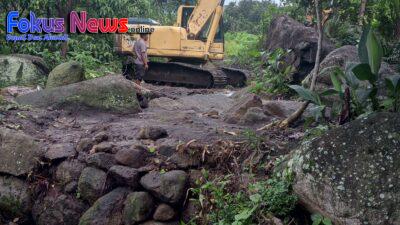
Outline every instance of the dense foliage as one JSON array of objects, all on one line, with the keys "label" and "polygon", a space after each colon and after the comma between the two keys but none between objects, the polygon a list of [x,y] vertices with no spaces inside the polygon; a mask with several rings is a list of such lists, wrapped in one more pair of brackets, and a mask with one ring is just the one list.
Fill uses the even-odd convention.
[{"label": "dense foliage", "polygon": [[[113,36],[105,34],[69,34],[69,40],[67,43],[63,42],[42,42],[6,43],[5,38],[5,34],[0,32],[0,54],[21,53],[36,55],[43,57],[51,68],[64,61],[71,60],[75,60],[85,65],[87,78],[90,78],[103,75],[108,72],[119,72],[121,68],[121,58],[113,52]],[[171,24],[175,19],[176,10],[179,4],[179,1],[150,0],[146,1],[128,0],[109,1],[105,0],[86,1],[72,0],[48,0],[18,1],[5,0],[0,2],[0,8],[5,10],[0,11],[0,18],[5,18],[8,11],[13,10],[19,10],[21,15],[26,16],[31,11],[35,12],[37,16],[44,17],[60,17],[65,18],[71,10],[75,10],[80,11],[84,10],[88,12],[89,17],[150,17],[163,23]]]},{"label": "dense foliage", "polygon": [[251,34],[244,32],[237,32],[235,33],[229,32],[225,34],[225,45],[226,63],[232,65],[236,65],[234,66],[241,67],[250,68],[255,65],[260,61],[261,53],[261,35],[257,35]]},{"label": "dense foliage", "polygon": [[331,75],[331,80],[334,87],[321,93],[318,93],[297,85],[289,86],[293,89],[305,100],[313,103],[317,106],[316,117],[322,117],[327,104],[323,101],[323,97],[328,96],[336,96],[340,101],[339,108],[335,116],[339,116],[339,123],[344,123],[363,115],[376,111],[388,111],[397,112],[400,110],[399,106],[400,102],[400,76],[393,74],[385,78],[385,84],[386,96],[379,96],[379,93],[383,87],[378,85],[381,79],[379,72],[382,64],[383,52],[381,44],[374,31],[371,27],[367,26],[364,30],[359,43],[358,55],[361,63],[348,62],[344,71],[337,67],[334,68],[336,69]]},{"label": "dense foliage", "polygon": [[264,33],[272,19],[272,18],[278,14],[284,13],[288,8],[277,7],[279,6],[271,0],[263,0],[259,1],[253,0],[242,0],[237,3],[233,2],[226,6],[225,7],[224,12],[225,10],[224,19],[225,30],[232,32],[244,32],[252,34],[261,35]]},{"label": "dense foliage", "polygon": [[246,188],[242,190],[234,190],[235,183],[230,176],[231,175],[209,179],[207,170],[202,172],[206,181],[197,188],[192,190],[197,197],[196,201],[202,208],[202,215],[199,215],[201,222],[194,219],[191,224],[201,224],[240,225],[265,224],[272,215],[278,216],[284,218],[288,217],[294,208],[297,202],[297,197],[291,191],[291,181],[286,179],[278,178],[272,178],[267,181],[257,181],[248,184]]}]

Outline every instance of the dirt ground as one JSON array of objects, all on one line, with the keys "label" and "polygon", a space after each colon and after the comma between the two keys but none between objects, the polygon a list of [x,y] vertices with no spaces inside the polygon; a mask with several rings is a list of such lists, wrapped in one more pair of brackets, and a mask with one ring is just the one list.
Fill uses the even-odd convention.
[{"label": "dirt ground", "polygon": [[[195,140],[200,144],[211,144],[219,140],[243,141],[243,132],[250,129],[255,130],[264,124],[258,124],[251,126],[245,126],[227,123],[223,121],[223,112],[232,106],[235,100],[231,96],[239,90],[217,89],[192,89],[181,87],[159,86],[144,83],[144,87],[158,93],[161,97],[150,100],[149,107],[137,114],[122,115],[77,108],[72,111],[56,110],[51,109],[25,108],[10,109],[0,113],[1,125],[12,129],[21,130],[37,139],[45,150],[50,144],[69,143],[77,144],[82,138],[91,137],[98,132],[106,131],[110,138],[109,141],[121,146],[136,145],[158,145],[163,142],[176,143],[185,143]],[[282,146],[297,140],[296,134],[298,130],[270,131],[262,134],[266,143],[270,142],[273,145],[280,146],[279,155],[289,151]],[[158,126],[164,128],[168,133],[168,137],[154,142],[137,139],[140,129],[147,126]]]},{"label": "dirt ground", "polygon": [[[246,128],[241,126],[227,124],[222,121],[220,113],[232,105],[233,101],[229,96],[235,91],[220,89],[190,89],[179,87],[156,86],[145,83],[145,87],[151,90],[155,90],[165,96],[151,100],[148,107],[138,114],[124,115],[112,114],[90,110],[76,109],[72,111],[68,111],[47,109],[39,109],[29,108],[29,110],[7,110],[1,114],[2,124],[9,128],[22,130],[36,138],[45,144],[65,143],[68,142],[77,143],[81,137],[85,137],[88,133],[92,133],[100,130],[106,130],[112,137],[113,141],[129,141],[134,142],[141,127],[148,126],[160,126],[167,130],[169,139],[185,142],[195,139],[201,142],[211,142],[218,139],[231,138]],[[211,117],[206,113],[214,111]],[[219,115],[215,115],[217,111]]]}]

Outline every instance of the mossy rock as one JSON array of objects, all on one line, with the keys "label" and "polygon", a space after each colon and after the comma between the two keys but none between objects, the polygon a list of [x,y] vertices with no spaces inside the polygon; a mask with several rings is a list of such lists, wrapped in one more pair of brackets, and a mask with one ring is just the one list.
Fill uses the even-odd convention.
[{"label": "mossy rock", "polygon": [[37,164],[38,160],[43,154],[43,152],[35,141],[34,138],[21,132],[16,131],[11,129],[1,128],[0,133],[0,173],[8,174],[16,176],[25,175],[32,172]]},{"label": "mossy rock", "polygon": [[81,198],[91,203],[93,203],[100,197],[101,197],[106,188],[106,176],[107,176],[105,172],[99,169],[92,167],[86,167],[82,172],[78,182],[78,192]]},{"label": "mossy rock", "polygon": [[129,190],[124,188],[117,188],[99,199],[86,211],[80,219],[79,225],[111,225],[122,224],[122,212],[124,205],[125,198],[129,192]]},{"label": "mossy rock", "polygon": [[18,97],[16,100],[19,104],[31,105],[35,107],[51,107],[63,109],[69,109],[76,110],[76,108],[88,108],[102,111],[106,111],[125,114],[130,113],[136,113],[141,110],[136,95],[135,87],[133,82],[127,80],[121,76],[115,75],[111,75],[103,77],[55,88],[47,89],[24,95]]},{"label": "mossy rock", "polygon": [[0,176],[0,213],[8,219],[13,219],[19,217],[25,218],[28,216],[32,206],[32,203],[29,190],[29,185],[23,181],[17,178],[5,176]]},{"label": "mossy rock", "polygon": [[31,86],[40,85],[44,83],[47,77],[48,70],[44,64],[44,62],[42,58],[26,55],[0,55],[0,88],[10,86],[16,85],[21,86]]},{"label": "mossy rock", "polygon": [[74,61],[68,61],[70,62],[63,63],[54,68],[50,73],[47,81],[46,88],[52,88],[66,85],[75,83],[80,82],[85,80],[85,73],[84,69],[81,64],[78,63]]},{"label": "mossy rock", "polygon": [[291,153],[286,162],[277,166],[282,174],[291,174],[295,176],[293,187],[294,191],[299,197],[301,203],[314,213],[319,213],[331,219],[334,224],[352,225],[375,224],[400,224],[400,173],[400,113],[377,113],[364,118],[362,118],[340,127],[329,131],[321,136],[305,142],[298,149]]},{"label": "mossy rock", "polygon": [[125,202],[125,207],[123,213],[124,221],[126,225],[132,225],[137,223],[138,222],[144,221],[150,218],[154,210],[155,206],[152,196],[149,193],[145,192],[133,192],[127,196],[127,198]]}]

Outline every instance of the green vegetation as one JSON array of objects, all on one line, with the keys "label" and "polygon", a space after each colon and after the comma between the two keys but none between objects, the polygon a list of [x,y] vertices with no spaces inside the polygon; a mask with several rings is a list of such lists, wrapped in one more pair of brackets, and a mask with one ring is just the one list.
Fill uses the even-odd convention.
[{"label": "green vegetation", "polygon": [[3,210],[16,217],[21,216],[22,202],[18,198],[13,196],[9,196],[5,195],[6,196],[1,196],[0,201],[0,208],[3,212]]},{"label": "green vegetation", "polygon": [[[366,27],[363,32],[359,45],[359,56],[361,63],[357,64],[350,62],[344,72],[340,68],[336,68],[335,72],[331,74],[331,80],[334,87],[321,93],[315,92],[298,85],[292,85],[289,87],[297,92],[300,97],[317,105],[317,111],[315,115],[317,119],[322,116],[327,104],[322,101],[322,97],[331,96],[337,96],[341,101],[342,108],[337,113],[341,115],[346,114],[350,117],[354,118],[373,111],[380,111],[384,110],[398,112],[399,108],[400,90],[400,75],[394,75],[385,79],[388,95],[382,102],[378,97],[379,90],[378,83],[380,78],[379,73],[381,67],[383,55],[383,50],[379,40],[371,27]],[[365,85],[361,82],[368,82],[368,85]]]},{"label": "green vegetation", "polygon": [[244,139],[246,140],[247,145],[249,149],[259,151],[262,146],[263,142],[263,138],[260,136],[254,131],[250,129],[248,129],[243,132]]},{"label": "green vegetation", "polygon": [[[113,35],[101,34],[69,34],[69,39],[68,43],[54,42],[36,42],[14,43],[6,43],[4,32],[0,32],[0,54],[21,53],[35,55],[43,57],[50,69],[63,62],[74,60],[83,64],[85,68],[86,78],[94,78],[112,72],[120,72],[122,64],[122,58],[113,52]],[[89,17],[114,17],[118,18],[127,17],[147,17],[152,18],[164,24],[173,24],[179,2],[177,1],[170,1],[148,0],[144,1],[132,0],[134,1],[127,0],[109,1],[105,0],[85,1],[71,0],[73,1],[57,0],[50,1],[46,0],[20,1],[5,0],[0,2],[0,8],[5,10],[0,11],[0,21],[6,17],[6,12],[18,9],[22,16],[28,15],[29,11],[34,11],[38,17],[58,17],[65,18],[69,12],[73,10],[82,11],[87,11]],[[3,23],[0,23],[0,30],[5,30]]]},{"label": "green vegetation", "polygon": [[295,69],[291,66],[286,64],[283,59],[289,52],[282,49],[276,49],[274,52],[264,53],[264,58],[267,60],[255,74],[254,84],[251,89],[252,92],[258,94],[264,92],[275,94],[285,94],[289,93],[289,89],[287,85],[290,82],[291,78],[290,76]]},{"label": "green vegetation", "polygon": [[229,5],[225,6],[224,21],[225,29],[231,32],[240,33],[238,32],[243,32],[251,34],[262,35],[271,20],[274,16],[283,11],[278,11],[279,7],[271,1],[264,1],[242,0],[237,3],[231,2]]},{"label": "green vegetation", "polygon": [[261,53],[261,49],[260,45],[261,35],[256,35],[243,32],[233,33],[229,32],[225,34],[225,43],[226,63],[230,65],[235,65],[239,67],[245,67],[243,68],[253,69],[260,61]]},{"label": "green vegetation", "polygon": [[313,224],[311,225],[332,225],[332,223],[330,219],[328,218],[326,218],[319,214],[313,214],[311,218],[313,222]]},{"label": "green vegetation", "polygon": [[284,218],[289,215],[294,208],[298,198],[291,193],[291,181],[274,178],[264,181],[258,181],[251,183],[243,190],[232,191],[234,185],[232,177],[228,176],[207,180],[208,176],[205,172],[204,174],[207,181],[198,188],[192,191],[198,196],[197,200],[204,210],[202,217],[204,221],[213,224],[229,225],[232,224],[239,225],[262,224],[269,216],[274,215]]}]

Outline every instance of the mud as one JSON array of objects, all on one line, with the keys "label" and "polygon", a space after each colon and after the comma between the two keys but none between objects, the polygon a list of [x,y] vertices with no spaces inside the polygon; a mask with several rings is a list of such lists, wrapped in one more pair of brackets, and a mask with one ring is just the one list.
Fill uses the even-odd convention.
[{"label": "mud", "polygon": [[3,125],[8,128],[21,130],[39,140],[45,149],[48,144],[67,143],[77,143],[80,139],[97,132],[104,130],[110,135],[112,141],[119,142],[123,141],[138,142],[137,137],[140,128],[146,126],[159,126],[165,128],[168,133],[168,139],[172,139],[180,142],[187,142],[195,139],[201,143],[209,143],[221,139],[239,139],[239,134],[244,130],[250,128],[242,126],[228,124],[222,121],[222,112],[231,106],[234,100],[230,96],[234,94],[235,90],[215,89],[191,89],[179,87],[160,86],[145,84],[145,87],[158,93],[164,97],[152,99],[150,102],[149,107],[138,114],[126,115],[113,114],[81,109],[77,108],[72,111],[30,108],[20,109],[11,109],[1,113],[1,120]]}]

